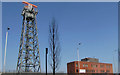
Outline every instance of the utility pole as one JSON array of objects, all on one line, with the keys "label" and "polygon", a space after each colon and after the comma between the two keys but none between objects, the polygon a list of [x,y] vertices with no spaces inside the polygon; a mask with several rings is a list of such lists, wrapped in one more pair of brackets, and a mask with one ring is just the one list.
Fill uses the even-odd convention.
[{"label": "utility pole", "polygon": [[117,73],[116,69],[116,65],[114,57],[114,55],[117,50],[113,50],[113,59],[114,69],[115,73]]},{"label": "utility pole", "polygon": [[47,75],[47,60],[48,48],[46,48],[46,75]]},{"label": "utility pole", "polygon": [[6,54],[7,44],[8,32],[10,30],[9,26],[7,29],[6,36],[6,40],[5,47],[4,60],[4,65],[3,69],[4,67],[3,71],[5,74],[5,70],[6,58]]},{"label": "utility pole", "polygon": [[[117,70],[117,73],[119,74],[120,73],[120,49],[118,48],[118,51],[117,51],[118,52],[118,70]],[[119,2],[120,3],[120,2]],[[119,46],[118,47],[119,47]]]},{"label": "utility pole", "polygon": [[[120,73],[120,39],[118,39],[118,73]],[[118,20],[120,20],[120,0],[118,3],[118,14],[119,12],[118,16]],[[120,28],[120,21],[118,21],[118,28]],[[118,33],[120,33],[120,29],[118,29]],[[120,34],[118,34],[118,38],[120,38]]]},{"label": "utility pole", "polygon": [[[78,60],[78,71],[80,74],[79,70],[80,72],[79,68],[80,70],[79,58],[79,47],[77,48]],[[81,43],[78,44],[81,45]]]}]

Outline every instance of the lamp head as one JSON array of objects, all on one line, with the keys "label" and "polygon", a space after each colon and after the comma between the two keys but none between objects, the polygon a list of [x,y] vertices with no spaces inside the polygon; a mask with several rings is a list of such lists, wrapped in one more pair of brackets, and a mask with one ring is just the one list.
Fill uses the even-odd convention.
[{"label": "lamp head", "polygon": [[8,30],[10,30],[9,26],[7,29]]}]

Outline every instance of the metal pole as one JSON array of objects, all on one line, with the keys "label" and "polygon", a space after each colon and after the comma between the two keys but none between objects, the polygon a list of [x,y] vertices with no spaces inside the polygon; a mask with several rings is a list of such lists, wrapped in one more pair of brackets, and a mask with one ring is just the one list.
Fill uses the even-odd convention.
[{"label": "metal pole", "polygon": [[79,71],[79,67],[80,69],[79,65],[80,67],[79,62],[79,49],[77,48],[78,60],[78,73]]},{"label": "metal pole", "polygon": [[116,69],[116,65],[114,57],[114,52],[118,51],[116,50],[114,50],[113,53],[113,59],[114,69],[115,73],[117,73]]},{"label": "metal pole", "polygon": [[114,52],[113,54],[113,58],[114,70],[116,72],[115,62],[114,57]]},{"label": "metal pole", "polygon": [[47,60],[48,48],[46,48],[46,75],[47,75]]},{"label": "metal pole", "polygon": [[6,54],[7,42],[8,30],[6,33],[6,39],[5,48],[4,59],[4,68],[3,72],[5,73],[5,69],[6,59]]},{"label": "metal pole", "polygon": [[118,71],[120,71],[119,67],[120,69],[119,65],[120,67],[120,52],[119,47],[117,51],[118,57],[118,64],[117,71],[118,75],[120,72]]},{"label": "metal pole", "polygon": [[[80,74],[80,68],[79,57],[79,47],[77,48],[78,60],[78,71]],[[78,44],[81,45],[81,43]]]},{"label": "metal pole", "polygon": [[6,55],[7,43],[8,34],[8,30],[10,30],[10,28],[7,28],[6,37],[5,49],[4,60],[4,67],[2,68],[4,68],[3,72],[5,73],[5,69],[6,59]]}]

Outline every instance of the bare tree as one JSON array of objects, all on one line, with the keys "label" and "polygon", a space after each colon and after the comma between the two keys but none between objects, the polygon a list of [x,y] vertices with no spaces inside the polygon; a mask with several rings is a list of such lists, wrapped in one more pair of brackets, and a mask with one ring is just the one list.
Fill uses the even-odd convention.
[{"label": "bare tree", "polygon": [[58,25],[56,23],[54,17],[52,21],[52,22],[49,26],[49,58],[50,56],[49,61],[50,67],[51,67],[53,71],[53,75],[55,75],[55,72],[59,69],[60,63],[60,54],[61,50],[60,45],[58,33]]}]

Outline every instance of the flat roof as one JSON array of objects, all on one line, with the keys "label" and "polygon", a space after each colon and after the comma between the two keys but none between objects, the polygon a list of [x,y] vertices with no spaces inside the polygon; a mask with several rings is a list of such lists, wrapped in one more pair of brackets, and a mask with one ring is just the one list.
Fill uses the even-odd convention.
[{"label": "flat roof", "polygon": [[74,61],[66,63],[68,64],[77,62],[81,62],[90,63],[102,64],[106,64],[113,65],[110,63],[103,63],[97,62],[93,62],[81,61]]}]

